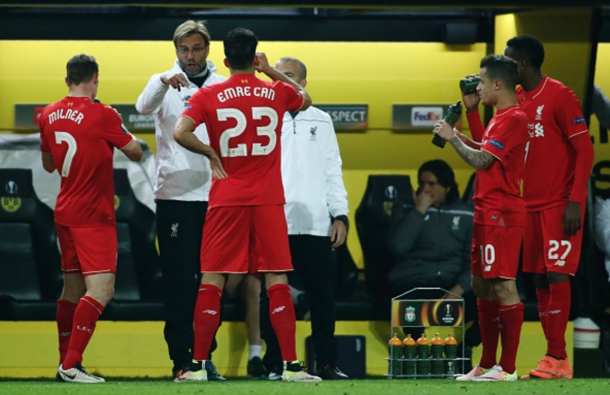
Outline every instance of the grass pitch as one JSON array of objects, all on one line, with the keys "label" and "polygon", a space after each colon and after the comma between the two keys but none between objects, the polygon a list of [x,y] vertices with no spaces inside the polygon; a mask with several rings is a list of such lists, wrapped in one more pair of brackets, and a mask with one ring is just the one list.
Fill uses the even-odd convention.
[{"label": "grass pitch", "polygon": [[48,381],[18,381],[4,380],[0,381],[0,394],[21,395],[53,395],[57,394],[92,395],[120,395],[124,394],[169,395],[173,394],[186,395],[198,395],[202,394],[227,395],[245,394],[250,395],[298,395],[302,394],[329,395],[389,395],[393,394],[432,395],[452,395],[456,394],[471,395],[513,394],[526,395],[561,395],[565,394],[574,395],[582,394],[591,395],[610,393],[610,379],[539,380],[526,380],[514,382],[490,383],[465,383],[448,380],[396,380],[378,379],[335,381],[327,381],[317,384],[289,383],[238,379],[225,382],[189,383],[176,384],[170,381],[150,380],[146,381],[120,380],[110,378],[109,382],[101,384],[71,384]]}]

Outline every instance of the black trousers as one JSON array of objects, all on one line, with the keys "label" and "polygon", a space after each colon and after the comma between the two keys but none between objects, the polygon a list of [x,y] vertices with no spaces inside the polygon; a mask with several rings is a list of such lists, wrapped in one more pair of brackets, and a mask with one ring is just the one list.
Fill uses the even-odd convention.
[{"label": "black trousers", "polygon": [[[331,258],[330,238],[305,235],[289,236],[291,254],[294,271],[289,273],[289,283],[296,288],[304,291],[310,305],[312,336],[317,365],[321,367],[328,365],[335,366],[337,358],[337,345],[335,335],[335,308],[334,285],[336,276],[334,262]],[[263,361],[268,371],[282,367],[282,358],[276,335],[272,327],[269,314],[269,301],[266,291],[266,287],[263,282],[261,293],[260,316],[261,337],[266,341],[267,349]]]},{"label": "black trousers", "polygon": [[[203,229],[208,202],[198,202],[163,200],[156,200],[156,226],[161,261],[165,322],[164,335],[167,343],[170,358],[174,363],[174,373],[192,361],[193,354],[194,334],[193,326],[194,320],[194,310],[200,283],[200,252]],[[215,338],[211,350],[215,349],[217,345]]]}]

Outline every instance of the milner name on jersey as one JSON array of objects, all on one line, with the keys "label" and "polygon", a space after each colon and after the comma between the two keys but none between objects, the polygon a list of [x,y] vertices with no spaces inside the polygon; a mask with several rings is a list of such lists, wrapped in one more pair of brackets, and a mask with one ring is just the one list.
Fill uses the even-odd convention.
[{"label": "milner name on jersey", "polygon": [[57,120],[63,119],[67,119],[80,124],[84,118],[84,114],[79,112],[78,110],[70,109],[58,109],[50,113],[48,117],[50,125]]}]

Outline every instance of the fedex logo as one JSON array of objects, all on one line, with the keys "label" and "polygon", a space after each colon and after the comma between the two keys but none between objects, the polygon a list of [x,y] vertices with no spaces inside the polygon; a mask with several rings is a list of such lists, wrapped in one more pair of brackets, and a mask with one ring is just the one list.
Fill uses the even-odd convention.
[{"label": "fedex logo", "polygon": [[443,107],[413,107],[411,111],[411,122],[412,126],[434,126],[434,124],[443,118]]}]

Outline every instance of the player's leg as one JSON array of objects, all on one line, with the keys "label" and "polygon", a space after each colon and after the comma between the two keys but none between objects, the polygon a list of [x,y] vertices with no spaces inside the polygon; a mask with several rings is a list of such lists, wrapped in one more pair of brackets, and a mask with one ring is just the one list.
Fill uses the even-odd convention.
[{"label": "player's leg", "polygon": [[264,273],[266,285],[270,303],[270,320],[279,342],[284,368],[282,380],[294,382],[314,382],[321,381],[320,377],[313,376],[306,373],[297,359],[295,341],[296,327],[294,307],[291,296],[287,277],[285,273],[292,270],[291,259],[288,240],[288,234],[284,210],[282,205],[271,205],[253,207],[252,237],[250,255],[250,271]]},{"label": "player's leg", "polygon": [[471,254],[472,287],[477,300],[478,319],[481,334],[482,350],[482,356],[480,362],[469,372],[464,375],[457,378],[460,381],[469,381],[486,373],[497,365],[496,355],[500,333],[499,322],[499,303],[493,289],[493,284],[483,278],[483,274],[486,267],[485,257],[484,253],[487,242],[487,237],[484,225],[474,223]]},{"label": "player's leg", "polygon": [[[542,212],[542,226],[544,242],[545,268],[547,272],[546,278],[550,294],[548,309],[547,349],[545,357],[539,361],[538,367],[530,372],[530,376],[543,379],[566,378],[572,378],[572,371],[567,357],[565,335],[571,307],[571,290],[570,277],[576,273],[579,263],[582,240],[582,230],[572,237],[566,237],[563,228],[563,215],[566,205],[561,205]],[[582,208],[582,216],[584,219],[584,204]]]},{"label": "player's leg", "polygon": [[262,275],[261,280],[260,307],[259,309],[260,323],[260,330],[261,336],[265,342],[266,346],[265,354],[263,359],[263,363],[268,374],[268,380],[281,380],[283,366],[281,352],[277,337],[273,329],[270,318],[270,304],[264,277]]},{"label": "player's leg", "polygon": [[[64,280],[62,293],[58,301],[56,313],[56,318],[58,331],[60,360],[58,365],[62,364],[67,354],[72,331],[74,313],[78,303],[85,294],[86,290],[85,282],[80,269],[73,240],[71,236],[68,228],[61,225],[56,225],[61,254],[61,266]],[[57,379],[61,380],[58,373]]]},{"label": "player's leg", "polygon": [[526,214],[526,225],[524,229],[523,254],[523,273],[533,273],[538,303],[538,307],[539,319],[546,339],[548,326],[547,321],[549,307],[550,293],[548,281],[546,277],[546,273],[544,253],[544,243],[542,224],[542,216],[541,212],[530,212]]},{"label": "player's leg", "polygon": [[75,250],[85,281],[87,292],[79,301],[74,314],[72,332],[67,354],[58,371],[63,381],[86,383],[92,383],[105,382],[103,378],[97,377],[88,373],[81,365],[84,352],[95,330],[96,324],[105,307],[114,295],[114,287],[116,267],[117,241],[116,227],[105,227],[77,228],[71,228],[70,232],[74,241]]},{"label": "player's leg", "polygon": [[261,282],[258,275],[248,274],[243,281],[242,292],[242,297],[246,306],[246,323],[248,334],[249,346],[248,369],[248,374],[253,377],[266,378],[267,374],[262,362],[262,342],[260,328],[260,307],[259,296],[261,292]]},{"label": "player's leg", "polygon": [[499,302],[499,320],[501,331],[502,353],[498,367],[478,378],[478,380],[499,381],[512,381],[517,380],[516,363],[516,358],[523,321],[523,305],[520,300],[515,281],[518,269],[520,248],[523,240],[523,227],[505,227],[489,226],[487,230],[486,242],[481,250],[485,264],[483,276],[493,284],[494,292]]},{"label": "player's leg", "polygon": [[250,220],[248,210],[241,207],[217,207],[208,210],[200,253],[202,277],[194,310],[194,331],[195,337],[193,355],[193,361],[202,362],[202,366],[194,365],[187,371],[180,371],[174,382],[201,381],[207,381],[206,363],[210,357],[210,349],[220,321],[221,298],[226,281],[226,275],[230,273],[247,273],[248,257],[247,259],[249,227]]}]

